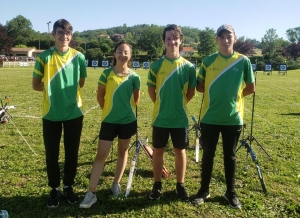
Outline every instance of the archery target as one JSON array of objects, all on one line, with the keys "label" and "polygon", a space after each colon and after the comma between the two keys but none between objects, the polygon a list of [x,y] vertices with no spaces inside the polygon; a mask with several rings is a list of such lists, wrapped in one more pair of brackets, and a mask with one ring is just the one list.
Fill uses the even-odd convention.
[{"label": "archery target", "polygon": [[286,65],[280,65],[280,71],[286,71],[287,67],[286,69]]},{"label": "archery target", "polygon": [[266,64],[265,67],[265,71],[271,71],[272,69],[272,65],[268,64]]},{"label": "archery target", "polygon": [[143,62],[143,67],[145,68],[149,68],[149,62]]},{"label": "archery target", "polygon": [[108,61],[102,61],[102,67],[108,67],[109,64]]},{"label": "archery target", "polygon": [[137,61],[133,62],[133,67],[135,68],[139,68],[139,62],[135,62]]},{"label": "archery target", "polygon": [[98,67],[98,61],[97,60],[93,60],[92,63],[93,68],[94,67]]}]

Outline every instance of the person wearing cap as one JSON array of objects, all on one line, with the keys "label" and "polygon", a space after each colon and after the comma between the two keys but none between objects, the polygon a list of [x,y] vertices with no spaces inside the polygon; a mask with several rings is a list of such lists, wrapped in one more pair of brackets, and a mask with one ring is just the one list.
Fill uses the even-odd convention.
[{"label": "person wearing cap", "polygon": [[203,93],[203,107],[201,111],[200,119],[201,137],[203,141],[203,148],[201,181],[200,188],[197,193],[193,203],[200,204],[210,197],[209,184],[210,184],[216,147],[218,143],[220,132],[222,138],[224,162],[226,185],[226,191],[224,197],[232,208],[240,209],[242,206],[235,191],[236,148],[242,128],[243,122],[244,97],[255,92],[255,80],[249,58],[233,50],[233,46],[237,38],[234,30],[231,25],[224,24],[217,29],[216,36],[216,42],[219,47],[219,51],[204,58],[197,77],[197,91]]}]

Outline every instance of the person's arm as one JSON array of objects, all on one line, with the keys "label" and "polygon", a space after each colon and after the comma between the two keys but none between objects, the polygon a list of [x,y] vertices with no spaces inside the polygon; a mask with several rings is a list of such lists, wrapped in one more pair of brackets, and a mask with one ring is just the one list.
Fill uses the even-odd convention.
[{"label": "person's arm", "polygon": [[97,100],[101,108],[102,109],[103,109],[105,101],[104,98],[106,90],[105,92],[105,86],[99,84],[98,87],[97,96]]},{"label": "person's arm", "polygon": [[80,78],[79,83],[80,88],[82,88],[84,86],[85,82],[85,78]]},{"label": "person's arm", "polygon": [[42,78],[34,77],[32,77],[32,88],[37,91],[43,91],[44,89],[44,83],[42,82]]},{"label": "person's arm", "polygon": [[197,85],[196,90],[199,92],[204,93],[204,82],[197,81]]},{"label": "person's arm", "polygon": [[157,102],[156,101],[156,87],[150,86],[148,86],[148,93],[153,103]]},{"label": "person's arm", "polygon": [[134,90],[133,92],[135,104],[138,105],[140,98],[140,90]]},{"label": "person's arm", "polygon": [[188,88],[186,95],[187,99],[187,103],[192,99],[195,93],[195,88]]},{"label": "person's arm", "polygon": [[255,83],[249,83],[251,84],[246,84],[246,86],[243,90],[243,95],[244,97],[251,94],[255,92],[256,86],[255,88]]}]

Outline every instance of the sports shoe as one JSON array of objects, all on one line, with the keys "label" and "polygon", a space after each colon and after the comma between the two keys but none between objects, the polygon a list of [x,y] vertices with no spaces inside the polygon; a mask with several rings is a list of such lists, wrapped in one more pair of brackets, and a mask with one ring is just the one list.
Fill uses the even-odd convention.
[{"label": "sports shoe", "polygon": [[160,199],[161,191],[162,188],[161,183],[154,183],[153,188],[149,196],[150,199],[154,200],[158,200]]},{"label": "sports shoe", "polygon": [[121,194],[121,188],[119,184],[117,183],[113,183],[113,184],[111,188],[112,193],[114,197],[115,197]]},{"label": "sports shoe", "polygon": [[210,197],[210,193],[207,191],[200,191],[200,189],[196,195],[196,197],[193,201],[194,204],[200,204],[204,203],[205,200]]},{"label": "sports shoe", "polygon": [[68,202],[71,204],[73,204],[77,202],[78,200],[79,202],[79,199],[77,195],[73,192],[73,190],[72,186],[68,186],[70,187],[67,187],[63,189],[63,193],[64,197],[66,197]]},{"label": "sports shoe", "polygon": [[90,192],[87,192],[85,196],[83,201],[80,204],[79,208],[90,208],[93,204],[97,202],[97,198],[95,194],[93,192],[89,191]]},{"label": "sports shoe", "polygon": [[60,191],[54,188],[50,191],[49,196],[49,197],[47,205],[50,208],[55,208],[59,206],[59,203]]},{"label": "sports shoe", "polygon": [[235,192],[226,192],[224,196],[223,196],[229,203],[230,207],[231,207],[235,209],[241,209],[242,206]]},{"label": "sports shoe", "polygon": [[180,200],[185,201],[189,201],[189,197],[184,186],[182,185],[177,185],[176,188],[176,192],[177,194],[180,199]]}]

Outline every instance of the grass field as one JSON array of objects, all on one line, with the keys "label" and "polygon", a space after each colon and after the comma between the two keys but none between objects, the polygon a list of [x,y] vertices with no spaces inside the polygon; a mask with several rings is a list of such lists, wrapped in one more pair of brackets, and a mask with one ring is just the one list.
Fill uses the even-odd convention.
[{"label": "grass field", "polygon": [[[126,198],[112,198],[110,190],[113,179],[116,154],[116,145],[108,158],[104,173],[100,180],[97,192],[98,202],[89,209],[79,209],[79,204],[70,205],[62,198],[58,209],[48,209],[46,205],[49,191],[45,167],[45,158],[41,130],[41,104],[42,94],[31,89],[32,68],[0,68],[0,96],[11,95],[11,105],[17,105],[16,109],[10,109],[13,119],[8,124],[0,125],[0,210],[7,210],[11,218],[18,217],[146,217],[300,217],[300,163],[299,159],[300,151],[299,145],[300,87],[300,70],[289,71],[287,76],[279,75],[274,71],[272,76],[257,72],[257,90],[255,95],[253,133],[259,144],[253,141],[252,147],[258,158],[269,194],[264,196],[255,167],[244,146],[237,153],[236,189],[243,206],[242,210],[231,209],[223,198],[225,183],[221,145],[217,149],[211,185],[211,198],[205,203],[198,206],[178,201],[175,192],[174,158],[172,146],[168,146],[165,156],[165,165],[171,177],[163,180],[163,191],[161,201],[150,201],[148,196],[153,184],[151,163],[144,153],[140,153],[137,171],[134,178],[130,195]],[[78,172],[74,188],[82,200],[88,187],[89,177],[97,146],[93,141],[98,133],[101,121],[101,113],[96,100],[97,81],[102,69],[88,68],[88,76],[83,92],[85,118],[79,154],[79,161]],[[146,80],[148,71],[142,70],[136,70],[142,79],[141,96],[138,115],[138,123],[141,137],[148,137],[151,145],[151,118],[152,104],[147,94]],[[200,163],[195,163],[193,140],[193,133],[190,133],[191,146],[187,149],[188,161],[187,172],[185,184],[188,192],[192,198],[199,188],[200,178]],[[244,138],[250,135],[253,95],[247,97],[245,107],[245,122],[247,126]],[[198,118],[202,95],[197,94],[189,104],[189,116],[193,115]],[[126,188],[130,163],[128,163],[121,184],[122,190]],[[259,145],[263,146],[272,158],[268,157]],[[63,149],[61,149],[60,162],[63,166]],[[133,148],[130,152],[130,162],[133,155]],[[249,166],[247,172],[244,166]]]}]

